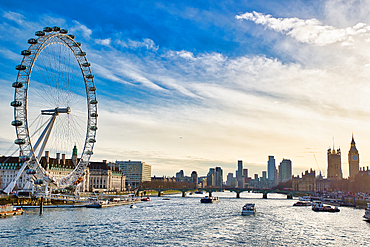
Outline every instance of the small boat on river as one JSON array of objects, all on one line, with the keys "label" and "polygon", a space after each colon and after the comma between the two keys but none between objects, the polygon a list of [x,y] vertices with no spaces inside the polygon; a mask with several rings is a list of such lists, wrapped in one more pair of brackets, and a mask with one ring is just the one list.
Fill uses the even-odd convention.
[{"label": "small boat on river", "polygon": [[365,213],[363,217],[366,221],[370,222],[370,203],[367,203],[367,208],[365,209]]},{"label": "small boat on river", "polygon": [[316,212],[340,212],[339,208],[336,206],[337,207],[333,207],[325,205],[324,205],[321,203],[314,203],[312,206],[312,210]]},{"label": "small boat on river", "polygon": [[300,198],[299,196],[299,201],[302,201],[300,202],[305,201],[312,201],[310,196],[301,196]]},{"label": "small boat on river", "polygon": [[242,209],[242,215],[252,215],[256,213],[256,211],[255,204],[249,203],[248,203],[244,205]]},{"label": "small boat on river", "polygon": [[2,217],[18,215],[22,215],[24,214],[24,210],[21,208],[16,208],[11,205],[1,205],[0,208],[0,218]]},{"label": "small boat on river", "polygon": [[307,201],[299,201],[295,203],[294,202],[293,206],[311,206],[312,205],[311,202]]},{"label": "small boat on river", "polygon": [[219,198],[217,197],[213,197],[205,196],[205,197],[201,199],[201,203],[215,203],[219,202]]},{"label": "small boat on river", "polygon": [[149,196],[145,198],[141,198],[141,201],[150,201],[151,200]]}]

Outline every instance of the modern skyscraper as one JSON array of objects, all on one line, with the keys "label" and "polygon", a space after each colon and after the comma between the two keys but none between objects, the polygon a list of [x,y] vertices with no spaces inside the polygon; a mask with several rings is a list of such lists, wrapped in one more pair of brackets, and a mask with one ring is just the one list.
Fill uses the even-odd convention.
[{"label": "modern skyscraper", "polygon": [[291,160],[287,159],[283,159],[279,166],[279,170],[278,175],[279,173],[279,182],[285,182],[291,179],[292,175],[292,164]]},{"label": "modern skyscraper", "polygon": [[329,148],[327,151],[327,160],[328,164],[327,171],[327,178],[330,179],[340,179],[342,178],[341,161],[341,151],[339,147],[336,151],[333,145],[333,149]]},{"label": "modern skyscraper", "polygon": [[216,187],[222,188],[223,186],[223,171],[221,167],[216,167],[215,172],[215,183]]},{"label": "modern skyscraper", "polygon": [[268,156],[268,164],[267,168],[268,174],[268,180],[271,181],[275,181],[275,177],[276,169],[274,156]]},{"label": "modern skyscraper", "polygon": [[236,177],[238,182],[238,186],[239,188],[243,188],[244,186],[243,171],[243,162],[242,160],[238,160],[238,170],[236,172]]},{"label": "modern skyscraper", "polygon": [[196,171],[192,171],[191,175],[192,181],[195,186],[196,189],[198,186],[198,175]]},{"label": "modern skyscraper", "polygon": [[227,186],[231,186],[232,180],[234,179],[233,174],[234,173],[228,173],[227,178],[226,184]]},{"label": "modern skyscraper", "polygon": [[215,180],[215,168],[210,168],[208,173],[207,176],[207,186],[212,186],[212,187],[216,185]]},{"label": "modern skyscraper", "polygon": [[261,177],[263,180],[264,181],[268,180],[267,179],[267,172],[266,171],[262,171],[262,177]]},{"label": "modern skyscraper", "polygon": [[352,137],[351,146],[348,155],[349,173],[349,177],[350,179],[354,179],[355,177],[359,172],[359,153],[356,147],[356,144],[354,140],[353,134],[352,133]]}]

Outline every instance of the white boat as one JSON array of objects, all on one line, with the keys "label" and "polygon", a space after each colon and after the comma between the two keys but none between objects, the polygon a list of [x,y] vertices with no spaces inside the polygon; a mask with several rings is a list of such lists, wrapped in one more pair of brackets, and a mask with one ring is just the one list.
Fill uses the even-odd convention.
[{"label": "white boat", "polygon": [[303,201],[301,202],[306,201],[311,201],[311,197],[309,196],[301,196],[303,197],[299,197],[299,201]]},{"label": "white boat", "polygon": [[215,203],[219,202],[219,198],[217,197],[213,197],[205,196],[205,197],[201,199],[201,203]]},{"label": "white boat", "polygon": [[363,217],[366,221],[370,221],[370,203],[367,203],[367,209],[366,207],[365,213]]},{"label": "white boat", "polygon": [[244,205],[242,209],[242,215],[251,215],[255,214],[256,210],[255,208],[255,204],[248,203]]}]

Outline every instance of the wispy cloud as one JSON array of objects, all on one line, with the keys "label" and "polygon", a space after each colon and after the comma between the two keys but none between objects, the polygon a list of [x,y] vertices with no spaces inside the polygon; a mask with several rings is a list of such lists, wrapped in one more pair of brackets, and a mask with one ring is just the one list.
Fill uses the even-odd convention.
[{"label": "wispy cloud", "polygon": [[80,31],[84,37],[85,39],[90,38],[91,34],[92,34],[92,30],[86,27],[86,26],[75,20],[73,20],[73,23],[75,23],[75,27],[74,25],[70,30],[72,32]]},{"label": "wispy cloud", "polygon": [[121,40],[115,40],[115,43],[120,46],[124,48],[134,49],[145,48],[148,50],[155,51],[156,51],[159,49],[159,45],[158,47],[153,40],[146,38],[144,38],[143,41],[137,41],[129,39],[127,41]]},{"label": "wispy cloud", "polygon": [[15,22],[19,25],[25,24],[25,18],[22,14],[10,11],[6,12],[3,12],[3,15],[2,16],[7,19]]},{"label": "wispy cloud", "polygon": [[322,46],[338,42],[344,45],[352,45],[353,43],[354,36],[370,37],[370,27],[364,23],[359,23],[352,27],[342,29],[336,28],[332,26],[324,25],[316,19],[303,20],[298,18],[275,18],[270,15],[266,15],[253,11],[254,12],[241,14],[236,16],[236,19],[243,20],[249,20],[261,25],[263,25],[272,30],[278,32],[288,35],[304,43],[314,44]]}]

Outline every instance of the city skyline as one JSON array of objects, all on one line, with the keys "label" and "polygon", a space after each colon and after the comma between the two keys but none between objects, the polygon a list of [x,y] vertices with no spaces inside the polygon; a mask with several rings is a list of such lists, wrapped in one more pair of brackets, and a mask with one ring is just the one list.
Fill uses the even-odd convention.
[{"label": "city skyline", "polygon": [[163,1],[127,1],[124,5],[66,1],[45,2],[40,7],[26,1],[4,1],[0,4],[1,28],[0,53],[1,62],[0,87],[0,154],[5,155],[16,137],[14,129],[10,124],[13,119],[13,109],[9,106],[15,92],[11,86],[17,75],[15,68],[22,60],[21,51],[28,48],[27,40],[44,27],[57,25],[69,30],[82,45],[87,54],[96,83],[99,113],[97,138],[92,161],[138,160],[152,165],[152,176],[173,176],[179,169],[189,173],[194,170],[201,174],[207,174],[209,167],[222,167],[224,176],[235,170],[239,159],[251,175],[267,170],[267,156],[274,156],[277,164],[285,158],[292,160],[293,176],[311,168],[326,175],[327,165],[327,150],[335,136],[335,148],[341,147],[343,178],[348,177],[349,171],[347,156],[353,132],[361,159],[360,167],[369,166],[370,155],[364,152],[370,146],[370,132],[367,127],[370,116],[369,98],[370,54],[366,52],[370,44],[370,2],[315,1],[267,1],[263,3],[243,1],[222,3],[190,1],[179,1],[170,5]]}]

